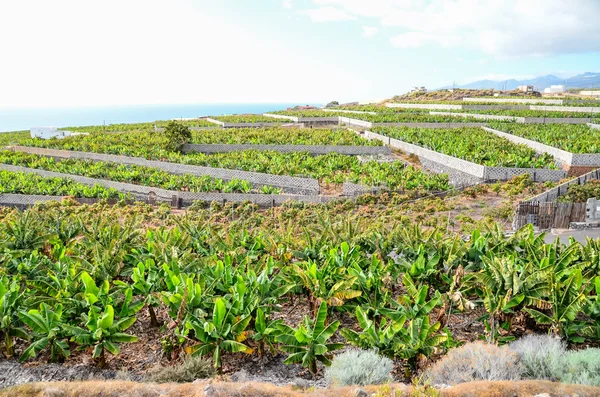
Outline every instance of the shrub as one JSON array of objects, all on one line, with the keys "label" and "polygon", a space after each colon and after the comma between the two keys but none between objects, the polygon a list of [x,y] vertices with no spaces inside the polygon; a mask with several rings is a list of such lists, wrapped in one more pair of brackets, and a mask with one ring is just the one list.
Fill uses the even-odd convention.
[{"label": "shrub", "polygon": [[562,383],[578,384],[596,386],[600,386],[600,348],[589,348],[581,351],[571,351],[567,353],[563,360],[563,365],[556,368],[555,377]]},{"label": "shrub", "polygon": [[494,381],[497,380],[516,380],[520,379],[521,369],[518,360],[518,355],[506,346],[500,347],[480,341],[466,344],[461,347],[450,350],[448,354],[440,360],[428,370],[426,376],[431,384],[442,384],[453,385],[465,382],[484,380]]},{"label": "shrub", "polygon": [[179,151],[183,145],[187,143],[192,139],[192,135],[190,129],[186,126],[178,123],[174,121],[170,121],[165,128],[164,133],[165,137],[167,138],[165,144],[165,149],[172,151]]},{"label": "shrub", "polygon": [[511,343],[508,347],[518,355],[522,369],[522,376],[531,379],[539,379],[556,380],[555,374],[561,371],[562,366],[561,362],[567,353],[565,343],[558,338],[548,335],[537,335],[531,334]]},{"label": "shrub", "polygon": [[212,364],[210,361],[198,356],[186,356],[180,364],[172,366],[159,367],[152,371],[147,377],[148,381],[160,383],[183,383],[192,382],[197,379],[210,378],[214,373]]},{"label": "shrub", "polygon": [[342,386],[359,385],[364,386],[368,385],[381,384],[391,380],[391,372],[393,368],[393,363],[390,359],[380,356],[373,350],[365,350],[353,349],[336,356],[332,362],[332,365],[325,370],[325,378],[330,385]]}]

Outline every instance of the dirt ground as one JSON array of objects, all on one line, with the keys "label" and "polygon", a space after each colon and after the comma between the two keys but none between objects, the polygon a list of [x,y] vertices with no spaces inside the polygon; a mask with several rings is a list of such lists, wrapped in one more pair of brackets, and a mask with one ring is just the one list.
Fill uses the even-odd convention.
[{"label": "dirt ground", "polygon": [[566,385],[544,381],[496,382],[478,382],[466,383],[440,390],[429,388],[399,384],[390,384],[378,386],[319,389],[305,389],[289,386],[277,386],[261,383],[234,383],[205,381],[182,384],[156,384],[115,381],[109,382],[90,381],[86,382],[74,382],[38,383],[0,390],[0,397],[93,397],[219,397],[318,397],[349,396],[404,397],[422,396],[457,397],[532,397],[536,396],[553,397],[591,397],[600,395],[600,388],[587,386]]}]

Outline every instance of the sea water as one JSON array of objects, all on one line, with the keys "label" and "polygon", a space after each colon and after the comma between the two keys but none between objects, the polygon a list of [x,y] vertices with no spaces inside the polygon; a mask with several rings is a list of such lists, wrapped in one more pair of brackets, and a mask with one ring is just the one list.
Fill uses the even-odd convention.
[{"label": "sea water", "polygon": [[170,105],[143,105],[92,107],[55,107],[33,108],[12,108],[0,107],[0,132],[27,130],[37,126],[46,126],[61,127],[95,125],[122,123],[151,122],[158,120],[166,120],[178,118],[191,118],[203,116],[214,116],[232,114],[255,113],[259,114],[271,111],[284,109],[298,105],[307,105],[304,103],[230,103],[224,104]]}]

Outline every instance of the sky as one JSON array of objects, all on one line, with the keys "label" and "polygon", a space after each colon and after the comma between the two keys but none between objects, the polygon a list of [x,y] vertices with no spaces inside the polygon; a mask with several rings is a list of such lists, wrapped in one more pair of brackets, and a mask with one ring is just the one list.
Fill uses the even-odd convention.
[{"label": "sky", "polygon": [[487,78],[496,80],[529,78],[547,74],[569,77],[584,72],[600,72],[600,0],[215,0],[0,0],[0,107],[57,106],[104,106],[108,105],[279,102],[325,103],[329,101],[379,100],[406,92],[413,86],[433,88]]}]

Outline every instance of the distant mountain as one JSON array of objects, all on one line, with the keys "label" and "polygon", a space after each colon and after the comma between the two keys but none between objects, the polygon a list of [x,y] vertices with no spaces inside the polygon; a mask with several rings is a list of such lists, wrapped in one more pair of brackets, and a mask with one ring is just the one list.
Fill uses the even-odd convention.
[{"label": "distant mountain", "polygon": [[[456,88],[473,89],[479,89],[512,90],[521,85],[533,85],[535,89],[540,91],[553,85],[564,84],[567,89],[572,88],[600,88],[600,73],[588,72],[566,79],[562,79],[553,75],[542,76],[527,80],[517,80],[513,79],[501,81],[486,80],[482,80],[462,85],[456,86]],[[445,89],[452,88],[452,86],[447,86],[440,89]]]}]

